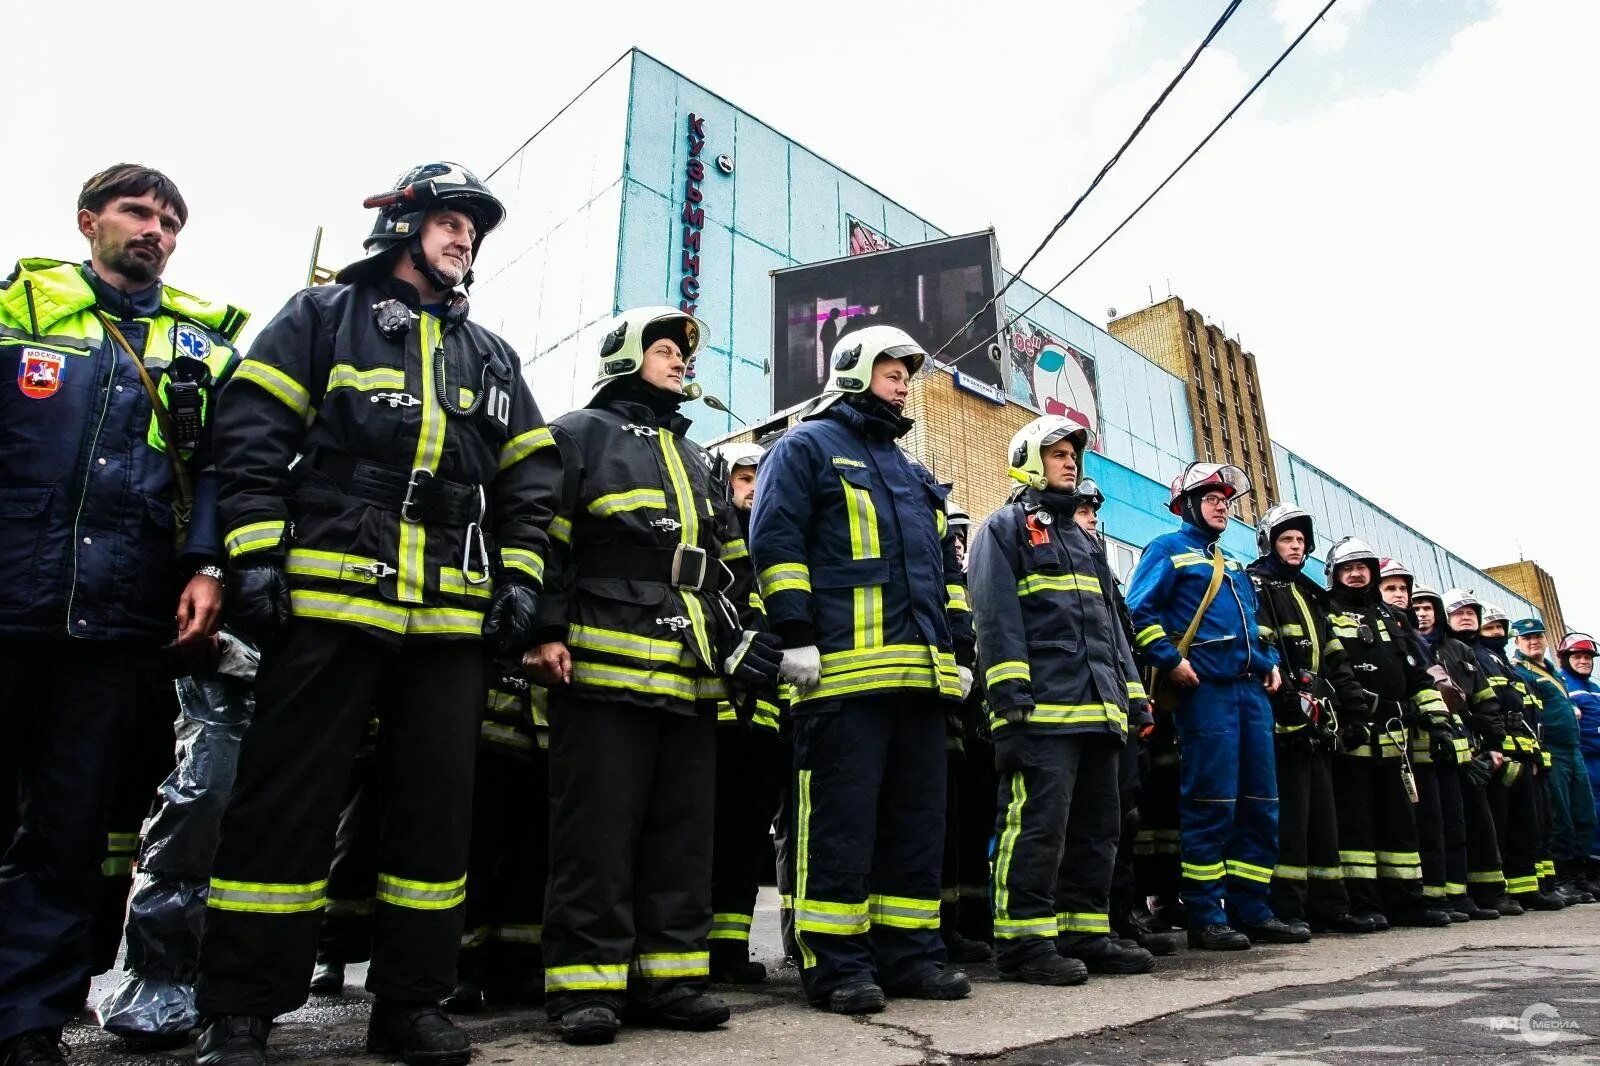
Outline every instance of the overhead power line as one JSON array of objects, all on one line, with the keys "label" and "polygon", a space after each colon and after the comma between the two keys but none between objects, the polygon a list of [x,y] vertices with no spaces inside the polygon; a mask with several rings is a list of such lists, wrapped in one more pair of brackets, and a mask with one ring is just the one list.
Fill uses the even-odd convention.
[{"label": "overhead power line", "polygon": [[536,130],[515,150],[504,160],[485,176],[484,181],[491,179],[509,162],[555,122],[619,63],[629,55],[632,50],[631,48],[620,55],[593,79],[577,94],[557,111],[554,115]]},{"label": "overhead power line", "polygon": [[[1227,6],[1187,60],[1163,89],[1122,143],[1068,209],[1055,223],[1023,263],[1003,286],[950,337],[946,339],[933,354],[931,362],[937,365],[939,356],[1001,299],[1009,288],[1036,259],[1120,159],[1193,66],[1201,54],[1212,42],[1240,6],[1243,0],[1230,0]],[[954,363],[972,353],[968,351]]]},{"label": "overhead power line", "polygon": [[1073,267],[1024,309],[1008,320],[997,333],[991,335],[953,360],[952,365],[972,354],[1003,335],[1074,275],[1140,213],[1214,137],[1292,53],[1335,4],[1338,0],[1329,0],[1325,5],[1246,92],[1160,183],[1116,227]]}]

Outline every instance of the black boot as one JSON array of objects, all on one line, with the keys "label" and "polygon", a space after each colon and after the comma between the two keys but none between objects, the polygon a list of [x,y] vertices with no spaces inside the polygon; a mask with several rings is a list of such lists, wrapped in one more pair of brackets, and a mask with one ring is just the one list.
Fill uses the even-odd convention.
[{"label": "black boot", "polygon": [[749,958],[748,942],[739,940],[715,940],[710,942],[710,978],[712,982],[738,984],[757,984],[765,981],[768,973],[764,965]]},{"label": "black boot", "polygon": [[823,1000],[813,1004],[834,1013],[850,1015],[882,1012],[887,1004],[884,990],[875,983],[862,981],[841,986],[829,992]]},{"label": "black boot", "polygon": [[1163,957],[1176,955],[1178,947],[1178,939],[1175,934],[1168,932],[1141,932],[1130,938],[1126,938],[1126,942],[1142,948],[1154,956]]},{"label": "black boot", "polygon": [[997,967],[1001,979],[1048,986],[1070,986],[1082,984],[1087,980],[1089,972],[1087,967],[1081,960],[1064,956],[1054,950],[1039,953],[1014,963],[1002,963]]},{"label": "black boot", "polygon": [[451,993],[439,1004],[445,1012],[452,1014],[476,1014],[482,1012],[485,1005],[483,991],[475,982],[469,979],[460,979]]},{"label": "black boot", "polygon": [[1105,935],[1092,935],[1073,938],[1063,937],[1058,940],[1058,953],[1081,961],[1090,972],[1106,974],[1140,974],[1150,972],[1154,967],[1154,954],[1138,946],[1128,946]]},{"label": "black boot", "polygon": [[1495,908],[1502,917],[1517,917],[1525,914],[1525,909],[1520,903],[1508,896],[1504,896],[1496,903]]},{"label": "black boot", "polygon": [[0,1066],[43,1066],[47,1064],[57,1064],[66,1062],[63,1052],[60,1031],[40,1029],[21,1033],[0,1043]]},{"label": "black boot", "polygon": [[964,972],[945,966],[928,971],[921,979],[912,983],[885,989],[886,995],[894,997],[933,1000],[954,1000],[966,998],[970,993],[970,983]]},{"label": "black boot", "polygon": [[1309,923],[1310,930],[1314,933],[1365,934],[1378,931],[1376,925],[1369,916],[1346,913],[1341,915],[1329,916],[1312,919]]},{"label": "black boot", "polygon": [[1519,903],[1524,910],[1547,911],[1557,911],[1565,908],[1567,904],[1563,898],[1552,893],[1547,893],[1542,892],[1526,892],[1514,894],[1515,901]]},{"label": "black boot", "polygon": [[1479,903],[1470,896],[1451,897],[1449,904],[1453,916],[1458,912],[1465,914],[1468,920],[1494,920],[1500,917],[1499,911],[1491,907],[1487,907]]},{"label": "black boot", "polygon": [[369,1052],[391,1058],[399,1058],[408,1066],[466,1066],[472,1056],[469,1038],[433,1003],[411,1003],[379,997],[374,1003],[369,1023],[366,1046]]},{"label": "black boot", "polygon": [[312,976],[309,989],[313,995],[326,996],[342,996],[345,982],[345,965],[341,962],[332,961],[319,957]]},{"label": "black boot", "polygon": [[614,1009],[606,1004],[589,1004],[574,1007],[561,1014],[554,1024],[562,1041],[570,1045],[587,1046],[612,1043],[620,1026],[620,1021]]},{"label": "black boot", "polygon": [[1225,924],[1216,924],[1188,930],[1188,946],[1193,949],[1224,951],[1248,950],[1251,946],[1251,941],[1246,935]]},{"label": "black boot", "polygon": [[631,1005],[627,1012],[629,1020],[638,1024],[684,1031],[706,1031],[717,1028],[726,1023],[731,1016],[729,1008],[719,997],[691,985],[679,985],[654,1002]]},{"label": "black boot", "polygon": [[1296,944],[1311,941],[1312,935],[1308,925],[1303,931],[1294,926],[1274,916],[1259,925],[1242,926],[1240,930],[1253,943]]},{"label": "black boot", "polygon": [[946,948],[947,957],[950,962],[964,964],[988,962],[993,958],[993,952],[989,945],[981,941],[967,939],[953,928],[948,928],[941,935]]},{"label": "black boot", "polygon": [[1397,912],[1393,920],[1393,924],[1413,928],[1445,928],[1453,924],[1449,911],[1430,906],[1417,906],[1403,912]]},{"label": "black boot", "polygon": [[264,1066],[266,1061],[265,1048],[272,1024],[270,1019],[239,1015],[215,1015],[202,1018],[197,1045],[196,1066]]}]

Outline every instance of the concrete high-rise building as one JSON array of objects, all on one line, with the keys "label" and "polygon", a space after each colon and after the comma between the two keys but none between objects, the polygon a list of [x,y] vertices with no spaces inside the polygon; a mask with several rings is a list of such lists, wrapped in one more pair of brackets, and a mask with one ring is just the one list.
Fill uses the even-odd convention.
[{"label": "concrete high-rise building", "polygon": [[1107,331],[1185,382],[1197,459],[1230,463],[1243,469],[1255,490],[1241,505],[1241,517],[1254,522],[1280,495],[1255,357],[1197,311],[1188,307],[1176,295],[1142,310],[1111,320]]},{"label": "concrete high-rise building", "polygon": [[1533,560],[1523,560],[1519,562],[1486,567],[1484,572],[1510,590],[1526,599],[1537,608],[1544,622],[1551,642],[1559,641],[1567,632],[1554,578]]}]

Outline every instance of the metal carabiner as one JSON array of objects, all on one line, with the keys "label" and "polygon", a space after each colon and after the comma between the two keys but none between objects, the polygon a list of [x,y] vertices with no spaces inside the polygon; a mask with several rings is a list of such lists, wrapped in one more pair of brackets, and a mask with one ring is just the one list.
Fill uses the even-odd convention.
[{"label": "metal carabiner", "polygon": [[[491,562],[482,523],[487,511],[486,495],[484,487],[480,484],[477,488],[480,502],[480,511],[478,520],[468,524],[464,538],[462,564],[461,568],[464,579],[468,585],[478,586],[488,584],[491,578]],[[472,568],[474,546],[477,550],[477,563],[479,568],[476,577]]]}]

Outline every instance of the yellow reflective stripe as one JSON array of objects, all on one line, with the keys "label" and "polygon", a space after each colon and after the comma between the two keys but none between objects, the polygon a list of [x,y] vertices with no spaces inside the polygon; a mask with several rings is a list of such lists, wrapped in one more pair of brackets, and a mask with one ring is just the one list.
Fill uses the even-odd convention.
[{"label": "yellow reflective stripe", "polygon": [[1022,829],[1023,814],[1027,799],[1026,785],[1022,773],[1013,771],[1009,775],[1009,800],[1006,808],[1004,825],[998,841],[994,874],[994,912],[997,925],[1002,920],[1010,920],[1009,907],[1009,881],[1016,843]]},{"label": "yellow reflective stripe", "polygon": [[377,367],[363,370],[348,364],[336,364],[331,368],[324,391],[331,391],[338,388],[349,388],[361,391],[370,391],[382,389],[404,390],[406,383],[404,369],[388,367]]},{"label": "yellow reflective stripe", "polygon": [[1225,864],[1227,874],[1232,877],[1264,884],[1270,883],[1273,872],[1270,868],[1264,867],[1238,860],[1228,859]]},{"label": "yellow reflective stripe", "polygon": [[[1038,703],[1027,721],[1036,725],[1073,725],[1105,722],[1126,728],[1126,712],[1116,705],[1108,703],[1074,704]],[[991,719],[991,728],[1000,728],[1004,725],[1012,725],[1003,718],[996,716]]]},{"label": "yellow reflective stripe", "polygon": [[1069,934],[1108,934],[1111,930],[1109,914],[1085,912],[1063,912],[1056,915],[1057,932]]},{"label": "yellow reflective stripe", "polygon": [[[436,359],[443,356],[438,321],[426,312],[418,316],[418,340],[421,356],[421,381],[420,427],[412,464],[413,469],[437,470],[442,451],[444,433],[444,419],[433,387]],[[426,532],[421,523],[403,521],[399,522],[399,543],[396,582],[396,597],[401,604],[420,604],[424,602]]]},{"label": "yellow reflective stripe", "polygon": [[1225,875],[1226,871],[1223,863],[1207,864],[1194,864],[1187,862],[1181,862],[1181,869],[1182,876],[1191,880],[1202,881],[1213,881],[1222,879]]},{"label": "yellow reflective stripe", "polygon": [[[797,702],[808,702],[877,690],[902,688],[937,689],[943,694],[946,688],[931,668],[924,666],[886,667],[856,670],[824,678],[817,687],[798,697]],[[954,694],[959,694],[959,682]]]},{"label": "yellow reflective stripe", "polygon": [[679,533],[680,543],[690,547],[698,546],[700,517],[690,479],[685,468],[675,433],[661,429],[657,437],[673,492],[680,525]]},{"label": "yellow reflective stripe", "polygon": [[708,623],[704,607],[700,598],[697,594],[685,591],[680,596],[685,612],[691,623],[689,632],[693,635],[695,647],[699,650],[700,661],[709,664],[718,662],[713,652],[710,634],[712,627]]},{"label": "yellow reflective stripe", "polygon": [[947,584],[945,588],[947,593],[947,610],[970,610],[966,587],[959,584]]},{"label": "yellow reflective stripe", "polygon": [[133,864],[131,856],[123,855],[104,858],[101,865],[101,874],[105,877],[121,877],[131,874]]},{"label": "yellow reflective stripe", "polygon": [[548,528],[548,533],[552,540],[565,544],[571,544],[572,531],[573,527],[570,519],[563,516],[557,516],[552,519]]},{"label": "yellow reflective stripe", "polygon": [[1325,880],[1337,880],[1343,878],[1343,870],[1342,866],[1327,867],[1313,866],[1306,869],[1310,879]]},{"label": "yellow reflective stripe", "polygon": [[441,567],[439,573],[439,586],[442,593],[486,599],[492,596],[492,586],[488,583],[474,584],[467,581],[466,576],[461,570],[448,567]]},{"label": "yellow reflective stripe", "polygon": [[1014,919],[1008,918],[995,918],[993,922],[993,934],[998,939],[1019,939],[1029,937],[1038,937],[1053,938],[1059,931],[1059,924],[1056,917]]},{"label": "yellow reflective stripe", "polygon": [[1303,626],[1289,625],[1283,626],[1283,632],[1287,635],[1309,637],[1311,646],[1307,667],[1310,673],[1314,676],[1320,672],[1320,661],[1323,651],[1318,636],[1318,630],[1312,610],[1295,584],[1291,582],[1289,586],[1290,591],[1302,620]]},{"label": "yellow reflective stripe", "polygon": [[310,395],[306,388],[280,369],[255,359],[244,359],[235,370],[230,381],[247,381],[257,386],[281,402],[303,420],[310,408]]},{"label": "yellow reflective stripe", "polygon": [[[788,901],[788,908],[792,914],[797,900],[804,897],[809,887],[810,826],[812,809],[811,796],[811,770],[801,769],[796,772],[796,878],[794,894]],[[796,946],[800,949],[802,966],[814,968],[817,960],[804,935],[805,931],[796,924],[795,929]]]},{"label": "yellow reflective stripe", "polygon": [[253,551],[276,548],[282,541],[287,525],[282,519],[249,523],[236,528],[228,533],[225,538],[225,545],[231,558]]},{"label": "yellow reflective stripe", "polygon": [[753,915],[732,913],[715,913],[708,934],[708,940],[725,940],[748,941],[753,919]]},{"label": "yellow reflective stripe", "polygon": [[854,935],[868,932],[871,924],[868,901],[846,904],[809,899],[797,895],[794,905],[795,926],[797,930],[834,935]]},{"label": "yellow reflective stripe", "polygon": [[709,951],[674,953],[642,953],[637,958],[638,973],[642,978],[659,980],[689,977],[703,977],[709,975]]},{"label": "yellow reflective stripe", "polygon": [[1093,575],[1073,574],[1045,574],[1041,573],[1027,576],[1017,582],[1017,595],[1024,596],[1040,592],[1055,591],[1079,592],[1097,595],[1101,594],[1102,588],[1097,578]]},{"label": "yellow reflective stripe", "polygon": [[326,904],[326,879],[310,883],[289,884],[244,882],[211,878],[206,905],[214,909],[242,912],[267,913],[301,913],[322,909]]},{"label": "yellow reflective stripe", "polygon": [[405,608],[380,601],[351,595],[291,589],[291,606],[293,616],[349,623],[354,622],[367,625],[403,636],[407,629],[408,613]]},{"label": "yellow reflective stripe", "polygon": [[1479,884],[1503,884],[1505,879],[1502,870],[1492,870],[1490,871],[1469,871],[1467,877],[1468,883]]},{"label": "yellow reflective stripe", "polygon": [[526,575],[537,583],[542,583],[545,569],[545,561],[538,553],[527,549],[512,547],[503,547],[500,551],[502,567],[516,570]]},{"label": "yellow reflective stripe", "polygon": [[420,910],[441,910],[453,908],[464,902],[466,895],[466,874],[455,880],[444,882],[432,882],[407,879],[379,871],[377,875],[377,887],[375,898],[379,901],[406,908]]},{"label": "yellow reflective stripe", "polygon": [[664,491],[657,488],[643,487],[598,497],[589,503],[586,510],[598,517],[607,517],[632,510],[643,509],[666,510],[666,500]]},{"label": "yellow reflective stripe", "polygon": [[542,943],[542,925],[536,924],[504,924],[494,928],[491,933],[491,938],[501,942],[537,945]]},{"label": "yellow reflective stripe", "polygon": [[379,565],[378,561],[368,557],[343,553],[296,547],[289,550],[285,567],[287,573],[307,577],[343,581],[373,586],[378,580],[375,572]]},{"label": "yellow reflective stripe", "polygon": [[1291,866],[1279,864],[1273,869],[1273,877],[1278,879],[1304,881],[1308,879],[1308,868],[1301,866]]},{"label": "yellow reflective stripe", "polygon": [[532,738],[515,727],[491,721],[483,721],[480,727],[480,739],[518,750],[531,750],[533,743]]},{"label": "yellow reflective stripe", "polygon": [[452,608],[418,608],[408,611],[407,633],[415,635],[451,635],[474,636],[481,635],[484,618],[484,612]]},{"label": "yellow reflective stripe", "polygon": [[873,894],[868,897],[869,921],[873,924],[892,928],[911,929],[938,929],[940,919],[940,899],[929,900]]},{"label": "yellow reflective stripe", "polygon": [[721,560],[727,562],[749,558],[749,551],[746,541],[742,538],[737,538],[724,543],[721,550]]},{"label": "yellow reflective stripe", "polygon": [[1160,624],[1153,624],[1140,631],[1135,638],[1135,645],[1142,649],[1157,640],[1166,637],[1165,631]]},{"label": "yellow reflective stripe", "polygon": [[114,852],[123,851],[132,851],[136,849],[139,842],[140,834],[136,832],[131,833],[117,832],[110,832],[107,838],[108,851]]},{"label": "yellow reflective stripe", "polygon": [[1539,889],[1538,878],[1535,874],[1526,876],[1512,877],[1505,878],[1506,891],[1511,894],[1521,894],[1536,893]]},{"label": "yellow reflective stripe", "polygon": [[989,686],[994,686],[1006,681],[1031,682],[1031,671],[1029,663],[1022,661],[1005,661],[988,668],[985,672],[985,683]]},{"label": "yellow reflective stripe", "polygon": [[575,661],[572,670],[572,684],[593,687],[635,691],[672,697],[688,701],[696,701],[698,694],[695,679],[664,671],[651,671],[618,666]]},{"label": "yellow reflective stripe", "polygon": [[551,431],[544,427],[537,427],[512,438],[501,447],[498,460],[498,470],[502,472],[541,449],[555,444]]},{"label": "yellow reflective stripe", "polygon": [[777,593],[785,591],[801,591],[809,594],[812,590],[808,564],[801,562],[787,562],[774,565],[763,570],[759,576],[760,593],[763,598],[769,598]]},{"label": "yellow reflective stripe", "polygon": [[695,663],[688,649],[678,640],[660,640],[602,627],[574,624],[569,627],[567,645],[572,647],[647,661],[688,667]]},{"label": "yellow reflective stripe", "polygon": [[881,554],[876,508],[873,504],[870,491],[856,487],[841,476],[840,481],[846,506],[848,527],[853,559],[879,558]]},{"label": "yellow reflective stripe", "polygon": [[1127,695],[1130,700],[1141,700],[1148,699],[1148,695],[1142,683],[1135,680],[1126,682]]},{"label": "yellow reflective stripe", "polygon": [[883,591],[881,585],[857,586],[852,591],[854,636],[854,643],[860,647],[874,648],[883,646],[884,636],[883,609]]},{"label": "yellow reflective stripe", "polygon": [[625,991],[627,987],[628,967],[626,963],[614,964],[588,964],[545,967],[545,987],[547,992],[555,993],[577,991]]}]

